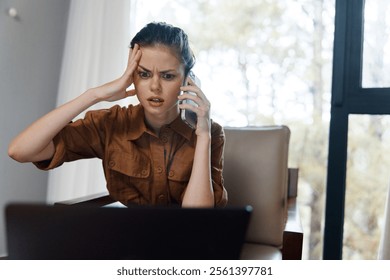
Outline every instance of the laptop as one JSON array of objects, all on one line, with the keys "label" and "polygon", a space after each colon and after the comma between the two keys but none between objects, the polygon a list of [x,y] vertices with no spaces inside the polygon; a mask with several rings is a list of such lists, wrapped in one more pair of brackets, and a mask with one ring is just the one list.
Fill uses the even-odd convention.
[{"label": "laptop", "polygon": [[18,204],[14,203],[7,206],[5,211],[8,254],[8,259],[75,260],[119,259],[158,260],[165,259],[169,260],[178,259],[185,260],[196,259],[200,260],[215,259],[221,260],[230,259],[239,259],[242,246],[244,241],[252,210],[250,206],[238,208],[169,208],[147,207],[116,208],[112,207],[103,208],[79,206],[58,206],[35,204]]}]

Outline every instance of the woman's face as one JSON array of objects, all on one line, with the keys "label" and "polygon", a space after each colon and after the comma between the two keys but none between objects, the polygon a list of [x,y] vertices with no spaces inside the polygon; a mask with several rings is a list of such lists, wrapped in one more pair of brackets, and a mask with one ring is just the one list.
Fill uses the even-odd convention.
[{"label": "woman's face", "polygon": [[164,46],[157,46],[155,47],[140,47],[142,54],[138,67],[134,74],[134,84],[137,96],[145,111],[145,116],[149,121],[158,120],[164,124],[169,123],[175,119],[179,113],[177,96],[179,95],[184,78],[184,66],[169,48]]}]

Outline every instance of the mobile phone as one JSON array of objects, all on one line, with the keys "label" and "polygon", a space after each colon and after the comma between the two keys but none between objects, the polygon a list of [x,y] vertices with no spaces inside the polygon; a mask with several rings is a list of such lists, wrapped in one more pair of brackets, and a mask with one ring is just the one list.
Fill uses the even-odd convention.
[{"label": "mobile phone", "polygon": [[[197,122],[197,117],[196,113],[190,110],[186,109],[182,109],[181,112],[181,119],[188,125],[195,130]],[[190,71],[188,75],[200,89],[201,83],[198,77],[191,71]],[[187,99],[185,99],[181,102],[185,103],[190,104],[197,107],[199,105],[194,102],[194,101]],[[181,94],[186,93],[194,95],[196,95],[196,93],[188,91],[184,92],[182,90]],[[187,78],[185,78],[184,83],[183,85],[187,85]]]}]

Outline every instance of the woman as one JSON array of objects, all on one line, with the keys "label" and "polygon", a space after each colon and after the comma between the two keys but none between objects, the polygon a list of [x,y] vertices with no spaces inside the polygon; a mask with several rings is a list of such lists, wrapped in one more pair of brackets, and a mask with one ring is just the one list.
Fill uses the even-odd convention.
[{"label": "woman", "polygon": [[[89,89],[78,97],[50,112],[36,121],[17,136],[10,144],[8,154],[14,159],[20,162],[33,162],[39,168],[46,170],[60,166],[63,162],[95,157],[102,159],[108,189],[111,196],[124,204],[173,205],[178,204],[184,207],[204,207],[225,206],[227,197],[222,178],[224,134],[222,127],[210,119],[210,104],[203,92],[187,75],[196,62],[189,45],[187,35],[179,28],[163,23],[150,23],[138,32],[131,42],[127,67],[124,73],[120,78],[98,87]],[[103,101],[115,101],[134,95],[138,97],[140,104],[122,108],[118,106],[107,109],[86,112],[86,118],[71,122],[76,116],[96,103]],[[180,118],[180,109],[193,110],[197,115],[197,124],[195,129],[191,129]],[[198,106],[182,103],[185,98],[194,101]],[[179,95],[180,91],[196,92],[196,96],[186,93]],[[135,89],[127,90],[133,84]]]}]

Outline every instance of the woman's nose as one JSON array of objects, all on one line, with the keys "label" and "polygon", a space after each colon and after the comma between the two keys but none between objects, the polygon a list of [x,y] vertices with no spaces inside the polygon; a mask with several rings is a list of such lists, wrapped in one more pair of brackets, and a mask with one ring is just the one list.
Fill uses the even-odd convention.
[{"label": "woman's nose", "polygon": [[161,92],[161,86],[160,77],[159,79],[158,75],[154,75],[152,79],[151,78],[151,83],[150,88],[151,86],[151,91],[157,93]]}]

